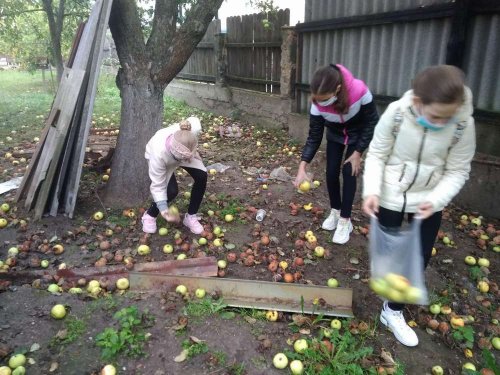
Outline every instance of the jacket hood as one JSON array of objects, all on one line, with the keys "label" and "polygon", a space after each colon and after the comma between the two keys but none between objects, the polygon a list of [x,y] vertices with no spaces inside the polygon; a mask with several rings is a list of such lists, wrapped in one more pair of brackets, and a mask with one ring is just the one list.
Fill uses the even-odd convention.
[{"label": "jacket hood", "polygon": [[186,119],[191,125],[191,130],[193,133],[198,134],[200,133],[202,128],[201,125],[200,119],[194,116],[193,116]]},{"label": "jacket hood", "polygon": [[[455,118],[459,121],[466,121],[472,116],[473,112],[473,96],[471,91],[469,87],[464,86],[464,102],[459,108],[456,114],[455,113]],[[413,90],[408,90],[399,101],[401,108],[405,108],[410,107],[413,103]]]}]

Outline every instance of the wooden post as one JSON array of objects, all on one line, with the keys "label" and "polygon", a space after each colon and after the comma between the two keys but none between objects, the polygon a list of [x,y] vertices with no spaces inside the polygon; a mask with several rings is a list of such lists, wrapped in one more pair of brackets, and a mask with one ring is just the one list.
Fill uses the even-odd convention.
[{"label": "wooden post", "polygon": [[[296,59],[296,79],[295,83],[300,85],[302,80],[302,74],[301,76],[302,68],[302,59],[303,39],[304,33],[299,31],[297,38]],[[295,107],[291,110],[296,113],[300,111],[300,106],[301,94],[299,94],[297,85],[294,85],[294,93],[295,99],[293,102]]]},{"label": "wooden post", "polygon": [[281,66],[280,89],[280,96],[285,99],[294,97],[294,89],[296,70],[296,59],[297,39],[297,35],[294,27],[284,26],[281,29],[282,36],[281,55]]},{"label": "wooden post", "polygon": [[226,85],[227,60],[226,33],[216,33],[215,36],[214,49],[216,61],[216,74],[215,83],[223,86]]},{"label": "wooden post", "polygon": [[453,65],[463,69],[463,64],[465,51],[465,47],[470,14],[470,0],[456,0],[454,13],[452,17],[452,22],[450,34],[450,37],[447,44],[446,64]]}]

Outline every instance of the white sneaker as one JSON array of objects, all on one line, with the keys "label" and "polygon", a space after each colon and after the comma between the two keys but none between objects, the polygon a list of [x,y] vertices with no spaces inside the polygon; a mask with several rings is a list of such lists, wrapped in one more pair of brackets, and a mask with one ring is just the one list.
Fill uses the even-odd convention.
[{"label": "white sneaker", "polygon": [[353,229],[352,223],[351,223],[350,219],[347,219],[340,217],[337,224],[337,227],[334,233],[332,240],[335,243],[340,244],[344,244],[349,241],[350,235]]},{"label": "white sneaker", "polygon": [[329,215],[324,221],[322,225],[322,229],[327,230],[334,230],[337,226],[338,221],[340,217],[340,210],[334,209],[332,208],[330,213]]},{"label": "white sneaker", "polygon": [[380,318],[381,323],[385,325],[388,329],[392,331],[397,340],[404,345],[410,347],[417,346],[419,341],[417,336],[413,329],[409,327],[404,318],[402,311],[396,311],[389,308],[387,301],[385,301],[383,306]]}]

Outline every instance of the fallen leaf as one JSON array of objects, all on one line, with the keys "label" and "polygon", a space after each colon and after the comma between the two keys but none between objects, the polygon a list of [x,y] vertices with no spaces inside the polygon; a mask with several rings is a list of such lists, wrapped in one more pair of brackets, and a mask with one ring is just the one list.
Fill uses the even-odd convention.
[{"label": "fallen leaf", "polygon": [[351,277],[355,280],[359,280],[360,278],[360,274],[358,273],[355,274]]},{"label": "fallen leaf", "polygon": [[294,323],[295,324],[299,327],[300,327],[306,324],[308,325],[312,324],[312,323],[311,319],[305,316],[299,314],[295,314],[291,316]]},{"label": "fallen leaf", "polygon": [[33,343],[29,351],[32,352],[34,352],[40,349],[40,345],[38,343],[34,343],[34,345]]},{"label": "fallen leaf", "polygon": [[52,362],[50,368],[49,367],[49,372],[53,372],[57,370],[59,366],[57,362]]},{"label": "fallen leaf", "polygon": [[229,250],[235,249],[236,245],[231,243],[227,243],[229,244],[225,244],[224,247]]},{"label": "fallen leaf", "polygon": [[426,328],[426,332],[430,335],[435,335],[435,333],[432,329],[428,328]]},{"label": "fallen leaf", "polygon": [[64,330],[59,330],[55,336],[57,338],[61,340],[63,340],[67,337],[68,333],[67,329],[62,329]]},{"label": "fallen leaf", "polygon": [[442,262],[444,264],[449,264],[453,263],[453,260],[451,259],[443,259]]},{"label": "fallen leaf", "polygon": [[199,344],[205,342],[205,340],[198,339],[198,338],[194,336],[190,336],[190,338],[194,343]]},{"label": "fallen leaf", "polygon": [[302,334],[305,335],[309,335],[311,333],[310,329],[304,328],[302,328],[298,331]]},{"label": "fallen leaf", "polygon": [[30,365],[32,365],[36,364],[36,361],[32,358],[28,358],[27,361]]},{"label": "fallen leaf", "polygon": [[174,361],[177,362],[182,362],[186,360],[188,356],[189,352],[187,349],[183,349],[180,354],[174,358]]},{"label": "fallen leaf", "polygon": [[355,265],[359,264],[359,259],[355,257],[351,257],[353,258],[350,258],[350,262],[351,264],[355,264]]},{"label": "fallen leaf", "polygon": [[254,318],[249,316],[244,316],[244,319],[250,324],[254,324],[258,321]]},{"label": "fallen leaf", "polygon": [[391,353],[382,348],[381,351],[381,357],[384,361],[386,365],[390,366],[394,366],[395,364],[395,362],[393,358],[392,357]]}]

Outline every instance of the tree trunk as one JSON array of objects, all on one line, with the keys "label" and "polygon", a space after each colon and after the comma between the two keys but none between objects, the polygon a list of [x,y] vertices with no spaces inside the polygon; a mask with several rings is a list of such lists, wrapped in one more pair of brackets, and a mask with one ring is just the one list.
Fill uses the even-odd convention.
[{"label": "tree trunk", "polygon": [[150,181],[148,173],[147,162],[144,157],[145,147],[149,140],[161,127],[164,109],[163,102],[163,89],[154,85],[146,71],[139,77],[126,77],[124,72],[121,68],[116,80],[120,89],[122,102],[121,107],[121,124],[115,152],[113,156],[111,170],[111,177],[106,188],[105,201],[108,206],[121,208],[134,207],[145,203],[150,197]]},{"label": "tree trunk", "polygon": [[57,84],[61,81],[64,69],[63,60],[61,50],[61,36],[63,19],[64,5],[64,1],[60,0],[57,16],[54,13],[52,6],[52,0],[43,0],[42,3],[47,16],[49,27],[51,46],[52,62],[56,65],[57,73]]}]

